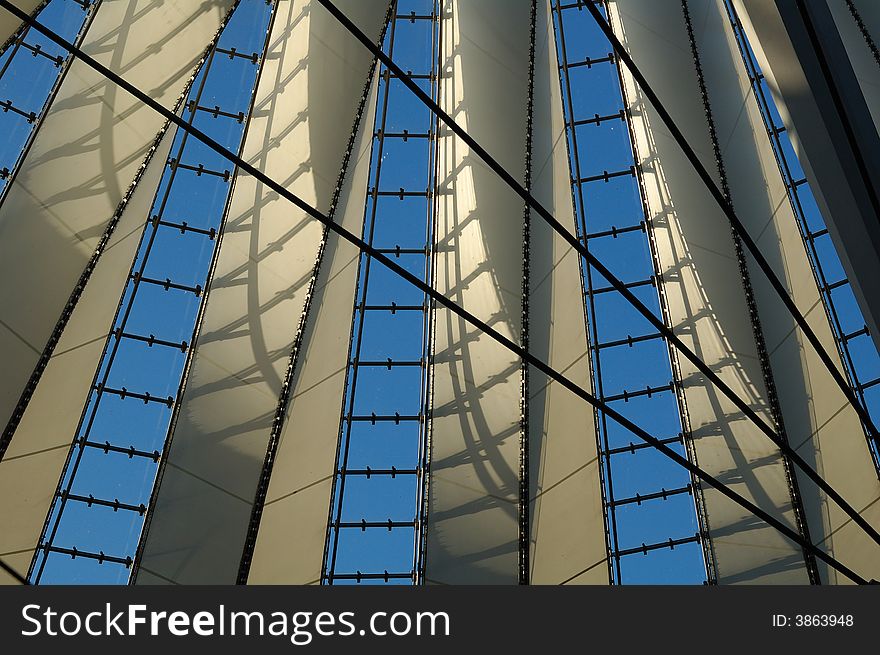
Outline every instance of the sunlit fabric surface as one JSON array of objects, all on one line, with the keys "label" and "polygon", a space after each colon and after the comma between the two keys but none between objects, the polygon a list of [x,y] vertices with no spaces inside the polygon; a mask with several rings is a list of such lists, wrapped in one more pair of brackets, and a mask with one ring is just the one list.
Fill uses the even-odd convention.
[{"label": "sunlit fabric surface", "polygon": [[[246,174],[237,174],[226,224],[189,375],[147,533],[137,583],[235,583],[256,491],[289,358],[302,317],[323,234],[322,225]],[[323,213],[329,210],[372,61],[363,48],[322,6],[308,0],[278,2],[266,61],[257,86],[256,103],[245,138],[243,157]],[[313,582],[320,573],[320,555],[305,550],[324,547],[314,536],[325,529],[330,500],[328,484],[323,484],[323,497],[312,496],[300,516],[284,516],[293,535],[304,528],[304,541],[285,544],[288,560],[283,581]],[[297,434],[295,439],[311,440],[313,461],[300,463],[304,483],[285,479],[290,491],[332,475],[342,397],[329,413],[338,421],[311,434]],[[350,0],[337,5],[377,43],[388,8],[387,0]],[[266,533],[262,534],[260,556],[281,527],[274,523],[274,507],[269,505]],[[362,206],[366,191],[362,182],[345,187]],[[350,324],[354,289],[346,289],[349,300],[343,320]],[[257,558],[254,577],[265,575]],[[318,346],[309,341],[299,353]],[[317,312],[328,308],[318,298]],[[284,475],[286,458],[278,462]]]},{"label": "sunlit fabric surface", "polygon": [[[518,357],[448,310],[438,307],[435,316],[431,457],[425,579],[430,583],[477,583],[516,584],[518,576],[521,366]],[[455,135],[442,125],[439,134],[435,288],[517,343],[521,338],[523,202]],[[443,5],[440,96],[442,107],[522,183],[526,152],[530,8],[527,2],[449,0]]]},{"label": "sunlit fabric surface", "polygon": [[[688,344],[769,423],[767,390],[759,368],[727,222],[655,115],[632,90],[643,119],[635,121],[639,143],[672,324]],[[721,0],[689,0],[688,4],[734,208],[800,310],[840,368],[835,344],[787,194]],[[785,429],[791,446],[858,509],[873,517],[878,485],[865,438],[856,415],[751,258],[746,259]],[[681,359],[686,400],[699,465],[793,527],[790,493],[778,449]],[[616,1],[622,33],[635,59],[709,170],[718,178],[690,54],[675,45],[687,42],[683,15],[635,0]],[[719,583],[807,582],[801,549],[706,486],[704,494]],[[871,578],[870,538],[858,528],[801,473],[797,477],[810,539],[859,572]],[[844,579],[820,563],[822,582],[840,582]],[[677,67],[659,64],[677,59]],[[665,57],[655,56],[664,47]]]},{"label": "sunlit fabric surface", "polygon": [[[73,62],[0,209],[0,347],[4,355],[4,374],[0,383],[0,415],[5,426],[70,295],[110,221],[130,192],[130,188],[165,120],[81,62]],[[84,293],[33,398],[34,407],[27,412],[0,465],[0,483],[4,491],[0,512],[6,528],[0,554],[35,546],[79,419],[136,247],[140,228],[146,222],[170,145],[166,138],[126,207],[109,248]],[[136,86],[150,90],[154,98],[169,108],[174,108],[233,2],[166,2],[160,6],[143,0],[102,3],[83,43],[83,50]],[[9,559],[31,559],[20,553]]]},{"label": "sunlit fabric surface", "polygon": [[[332,233],[328,234],[294,373],[292,395],[273,468],[248,581],[254,584],[312,584],[320,581],[337,449],[352,326],[352,312],[358,275],[359,249]],[[347,230],[358,234],[362,229],[373,142],[372,133],[376,108],[378,77],[375,73],[335,215],[336,220]],[[296,555],[291,557],[291,544],[296,544]]]},{"label": "sunlit fabric surface", "polygon": [[[594,411],[589,404],[532,367],[529,371],[529,450],[530,584],[608,584],[609,578]],[[530,223],[529,346],[533,354],[586,389],[591,387],[590,357],[587,340],[579,254],[533,211]],[[556,217],[569,233],[575,233],[567,144],[552,15],[549,3],[537,2],[532,159],[532,194]]]},{"label": "sunlit fabric surface", "polygon": [[[0,8],[0,53],[13,41],[16,34],[23,24],[19,19],[10,12],[4,9]],[[12,4],[29,15],[32,15],[45,4],[45,0],[12,0]]]},{"label": "sunlit fabric surface", "polygon": [[[435,313],[431,462],[425,576],[428,583],[517,583],[519,576],[521,360],[451,312],[438,306]],[[534,583],[608,582],[593,408],[532,368],[529,383],[529,576]],[[441,126],[439,149],[439,195],[436,243],[436,288],[515,342],[522,342],[523,202],[454,133]],[[515,176],[524,181],[528,111],[530,4],[447,2],[444,11],[441,95],[442,107]],[[590,378],[578,255],[535,215],[531,223],[529,297],[530,348],[537,356],[586,387]],[[575,231],[561,95],[549,5],[538,2],[536,20],[534,138],[531,176],[535,195],[571,232]]]}]

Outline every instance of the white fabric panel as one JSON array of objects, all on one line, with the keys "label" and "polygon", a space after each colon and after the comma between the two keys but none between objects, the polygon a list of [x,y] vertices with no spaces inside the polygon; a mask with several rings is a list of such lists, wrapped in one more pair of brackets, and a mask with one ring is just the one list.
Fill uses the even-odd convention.
[{"label": "white fabric panel", "polygon": [[91,387],[115,313],[170,151],[175,130],[166,131],[136,187],[75,308],[21,420],[10,446],[0,464],[0,523],[5,527],[0,533],[0,556],[4,561],[20,559],[24,568],[17,569],[25,573],[36,546]]},{"label": "white fabric panel", "polygon": [[[530,584],[609,584],[609,576],[594,412],[590,405],[531,366],[529,376],[530,519],[531,523]],[[579,266],[580,256],[534,212],[530,222],[529,346],[532,353],[580,385],[590,389],[591,378],[584,305]],[[532,150],[532,194],[572,233],[576,233],[564,117],[550,2],[539,2],[536,18],[536,40]]]},{"label": "white fabric panel", "polygon": [[[521,359],[448,310],[438,307],[435,314],[431,472],[426,554],[426,578],[429,583],[517,584],[518,560]],[[437,216],[435,285],[438,290],[517,343],[521,329],[523,202],[446,127],[441,127],[438,158],[439,203]],[[482,145],[509,171],[522,180],[526,149],[530,11],[529,2],[450,0],[443,5],[441,106]]]},{"label": "white fabric panel", "polygon": [[[735,208],[737,213],[808,322],[842,372],[835,341],[781,175],[743,64],[721,0],[691,0],[695,30]],[[836,489],[873,523],[880,528],[880,487],[859,418],[755,263],[750,261],[751,278],[786,429],[791,445]],[[803,474],[797,475],[811,539],[867,579],[880,576],[880,548]],[[844,583],[847,579],[820,562],[820,576],[824,583]],[[875,67],[874,81],[880,79],[880,68]]]},{"label": "white fabric panel", "polygon": [[[0,380],[0,420],[5,426],[74,286],[164,122],[163,118],[78,60],[72,63],[0,210],[0,352],[4,352],[4,374]],[[147,0],[121,0],[104,3],[99,7],[82,47],[84,51],[167,107],[173,108],[210,40],[215,35],[233,0],[196,2],[180,0],[157,3]]]},{"label": "white fabric panel", "polygon": [[[845,0],[828,0],[828,4],[850,60],[875,124],[880,125],[880,66],[874,57]],[[880,3],[875,0],[852,0],[869,34],[876,45],[880,40]]]},{"label": "white fabric panel", "polygon": [[[322,237],[322,225],[244,173],[237,174],[229,214],[185,392],[143,550],[141,570],[167,580],[182,583],[233,583],[236,579],[257,483],[266,453],[273,418]],[[268,54],[258,85],[256,104],[245,139],[244,158],[320,211],[328,212],[371,63],[368,53],[319,3],[308,0],[279,1]],[[388,4],[386,0],[348,0],[336,4],[373,39],[378,41]],[[326,518],[330,498],[315,499]],[[330,411],[338,418],[341,397]]]},{"label": "white fabric panel", "polygon": [[[340,425],[340,413],[344,399],[360,249],[329,232],[307,319],[299,359],[293,375],[293,391],[275,459],[248,580],[252,584],[320,584]],[[342,226],[354,234],[361,234],[363,229],[365,201],[369,179],[379,74],[375,74],[340,197],[337,215]]]},{"label": "white fabric panel", "polygon": [[[6,9],[0,8],[0,52],[2,52],[9,44],[23,23],[19,19]],[[44,4],[45,0],[11,0],[13,5],[29,15],[33,16],[39,7]]]},{"label": "white fabric panel", "polygon": [[[624,74],[650,218],[657,249],[671,327],[684,343],[767,422],[772,424],[729,223],[649,103],[640,95],[630,74]],[[778,449],[685,359],[679,357],[686,404],[698,463],[705,470],[783,522],[794,527],[793,511],[784,468]],[[617,0],[611,3],[612,18],[617,34],[709,170],[715,174],[716,168],[681,7],[647,0]],[[719,583],[807,583],[802,549],[709,486],[703,485]],[[725,124],[730,113],[738,117],[748,91],[735,79],[728,85],[713,85],[712,107],[722,111]],[[704,67],[732,71],[736,44],[717,35],[706,48]],[[760,192],[765,185],[754,187],[754,208],[761,209],[766,219],[780,204]],[[690,2],[693,25],[702,26],[708,17],[708,3]],[[727,131],[719,140],[724,149],[731,147]],[[757,165],[753,159],[735,163],[737,168]]]}]

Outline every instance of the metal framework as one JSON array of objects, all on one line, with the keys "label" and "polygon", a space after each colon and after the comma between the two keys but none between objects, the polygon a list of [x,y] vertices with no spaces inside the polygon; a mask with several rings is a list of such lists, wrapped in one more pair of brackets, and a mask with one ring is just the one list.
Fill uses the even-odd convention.
[{"label": "metal framework", "polygon": [[[809,183],[804,174],[786,128],[782,122],[764,76],[750,47],[741,23],[730,0],[725,0],[725,6],[764,122],[765,128],[779,166],[827,315],[831,324],[849,384],[875,422],[880,418],[880,359],[860,310],[855,301],[849,281],[846,277],[824,221],[812,196]],[[868,427],[864,426],[874,462],[880,472],[880,452],[876,441],[870,438]],[[844,322],[837,307],[838,303],[845,306],[853,319]],[[849,4],[851,11],[855,12],[855,6]]]},{"label": "metal framework", "polygon": [[[614,275],[573,236],[567,233],[557,220],[481,146],[471,137],[445,112],[411,81],[404,80],[411,91],[424,103],[492,169],[509,187],[521,197],[561,236],[619,291],[634,308],[675,345],[677,351],[691,362],[765,434],[784,453],[793,461],[876,542],[880,544],[880,534],[829,484],[731,389],[661,321]],[[854,397],[810,327],[786,293],[780,281],[754,243],[677,126],[596,7],[590,2],[585,5],[660,116],[693,167],[757,262],[784,304],[804,333],[850,403],[861,417],[868,417],[864,409]],[[834,559],[797,533],[783,525],[641,429],[618,412],[606,409],[615,420],[739,504],[756,514],[797,543],[806,547],[819,558],[829,563]],[[434,295],[445,305],[517,354],[527,358],[564,385],[595,406],[605,409],[608,405],[590,394],[468,313],[442,297]],[[400,71],[398,67],[379,49],[329,0],[319,0],[361,43],[394,71]],[[418,282],[399,267],[385,264],[421,288]],[[833,567],[842,570],[840,562],[834,562]],[[848,577],[855,575],[849,570]]]},{"label": "metal framework", "polygon": [[[529,437],[529,366],[521,361],[520,438],[519,494],[519,585],[529,584],[530,538],[531,533],[530,514],[529,454],[530,450]],[[524,171],[524,185],[527,190],[532,191],[532,163],[536,30],[537,0],[531,0],[529,38],[529,59],[526,140]],[[524,202],[523,213],[522,246],[522,276],[521,299],[522,306],[521,323],[521,342],[524,349],[529,350],[530,287],[531,210]]]},{"label": "metal framework", "polygon": [[[788,436],[786,431],[770,360],[762,327],[742,241],[732,228],[731,234],[752,330],[766,392],[770,414],[776,430],[782,439],[788,443]],[[733,203],[723,155],[719,144],[714,117],[703,71],[701,59],[694,32],[687,0],[682,0],[681,5],[707,125],[722,191],[728,203]],[[790,458],[783,453],[782,460],[796,524],[800,533],[810,540],[809,532],[804,515],[803,503]],[[816,559],[804,549],[804,561],[811,584],[819,584],[820,580]]]},{"label": "metal framework", "polygon": [[[413,94],[433,112],[514,192],[518,195],[623,296],[625,300],[673,345],[678,353],[690,362],[786,455],[862,529],[879,545],[880,533],[844,498],[800,455],[708,366],[647,306],[636,295],[572,234],[505,169],[502,165],[411,80],[330,0],[316,0],[326,8],[370,51],[394,72],[404,76],[403,81]],[[858,401],[803,316],[788,296],[784,288],[693,149],[595,5],[596,0],[583,4],[589,12],[658,114],[696,172],[756,261],[785,307],[792,316],[855,411],[866,423],[873,438],[877,433],[864,408]],[[523,356],[532,356],[461,308],[456,306],[455,312],[462,316],[511,350]],[[567,380],[566,386],[595,406],[606,405],[541,362],[550,375]],[[666,446],[657,445],[661,451],[693,472],[699,469]],[[635,433],[639,431],[629,427],[627,420],[617,420]],[[707,480],[711,477],[700,469],[700,477]],[[418,286],[418,282],[404,274],[402,270],[398,272]],[[616,411],[612,414],[624,419],[623,415]],[[729,490],[718,488],[730,497]],[[805,543],[799,536],[793,541]],[[785,528],[786,535],[796,534]],[[657,440],[648,434],[653,443]],[[768,521],[778,527],[778,522]]]},{"label": "metal framework", "polygon": [[[643,199],[640,173],[637,169],[627,107],[616,58],[603,35],[596,30],[582,2],[564,3],[553,3],[569,148],[578,237],[588,251],[600,254],[603,260],[620,262],[626,288],[636,290],[661,320],[665,312],[648,211]],[[596,414],[603,478],[611,580],[617,584],[663,580],[661,570],[676,567],[676,578],[713,582],[714,568],[703,516],[699,483],[680,468],[661,464],[653,451],[634,446],[601,411]],[[664,336],[633,314],[615,288],[598,284],[594,268],[583,261],[581,268],[586,300],[595,394],[607,403],[624,403],[628,417],[649,417],[667,434],[666,443],[688,458],[688,416],[674,380],[669,348]],[[566,28],[571,33],[576,26],[587,37],[578,40],[576,54],[566,40]],[[632,555],[650,555],[652,560],[632,561]],[[661,526],[665,534],[649,531],[648,525]]]},{"label": "metal framework", "polygon": [[[653,89],[601,13],[596,7],[595,1],[584,3],[599,27],[609,40],[614,52],[625,66],[682,151],[718,206],[726,216],[734,232],[740,239],[773,289],[775,294],[794,320],[851,406],[861,418],[872,439],[879,440],[880,435],[866,409],[859,401],[847,381],[839,371],[804,316],[796,306],[778,277],[738,217],[732,205],[726,198]],[[880,544],[880,534],[861,519],[856,511],[828,486],[820,476],[768,425],[747,409],[731,390],[715,376],[711,375],[699,359],[667,331],[666,335],[676,346],[677,350],[691,361],[730,399],[789,457],[813,480],[841,506],[864,529]]]},{"label": "metal framework", "polygon": [[[431,305],[427,296],[412,289],[394,287],[384,267],[374,267],[371,256],[361,253],[346,388],[340,424],[340,438],[329,519],[322,582],[328,584],[372,582],[417,584],[421,579],[420,554],[427,450],[428,400],[431,345]],[[382,66],[379,77],[379,98],[375,122],[369,187],[366,200],[363,239],[431,284],[435,206],[436,124],[429,111],[410,111],[405,102],[409,95],[392,72]],[[383,51],[402,60],[408,75],[436,99],[439,44],[438,3],[434,0],[405,0],[395,3]],[[401,50],[413,59],[401,59]]]},{"label": "metal framework", "polygon": [[[512,352],[520,356],[585,401],[604,411],[617,422],[716,489],[724,495],[763,520],[790,539],[814,552],[818,557],[857,583],[866,583],[864,579],[830,555],[805,540],[802,536],[695,465],[669,448],[662,442],[602,401],[490,326],[433,289],[390,258],[362,240],[307,203],[196,127],[188,124],[137,88],[84,53],[77,47],[38,25],[41,31],[60,45],[74,53],[90,67],[112,80],[143,103],[194,136],[213,151],[225,157],[338,235],[368,254],[405,280]],[[486,153],[422,92],[404,76],[400,78],[449,125],[474,148],[479,150],[482,158],[552,224],[552,217],[523,189]],[[321,0],[322,4],[330,7],[336,17],[372,51],[394,71],[400,71],[369,39],[327,0]],[[11,6],[7,0],[0,0],[0,5],[7,9]],[[616,280],[607,272],[605,276]],[[867,531],[874,535],[868,526]]]},{"label": "metal framework", "polygon": [[[128,577],[175,405],[200,310],[230,190],[228,163],[209,151],[182,129],[177,135],[150,215],[145,222],[145,229],[92,388],[28,575],[34,583],[83,579],[123,583]],[[219,137],[229,148],[239,149],[244,131],[244,118],[251,110],[256,79],[268,41],[267,25],[273,6],[271,2],[247,3],[235,9],[228,25],[223,25],[179,103],[189,125],[198,125]],[[234,49],[223,35],[228,26],[235,33],[236,23],[259,26],[253,32],[246,30]],[[202,202],[198,216],[190,215],[193,196]],[[190,176],[184,193],[175,182],[185,175]],[[106,570],[81,563],[123,565]],[[234,90],[228,83],[234,75],[243,82]],[[69,557],[73,560],[60,569],[56,562]]]},{"label": "metal framework", "polygon": [[[626,154],[631,162],[601,173],[582,177],[578,169],[572,177],[579,223],[579,248],[590,264],[582,266],[586,298],[588,299],[595,381],[598,399],[429,288],[434,198],[435,157],[432,144],[440,120],[428,112],[426,125],[417,130],[399,129],[388,119],[388,98],[396,75],[387,69],[383,71],[384,90],[382,112],[377,116],[377,126],[382,122],[374,137],[379,145],[374,149],[374,182],[367,200],[369,231],[361,241],[274,183],[268,184],[330,228],[362,249],[360,293],[355,307],[355,324],[351,361],[349,366],[349,389],[343,410],[343,433],[328,539],[325,581],[421,581],[422,536],[426,478],[425,473],[429,439],[427,408],[430,387],[428,353],[430,353],[430,303],[440,302],[599,409],[602,443],[599,446],[605,461],[606,512],[615,544],[608,546],[615,562],[616,581],[621,582],[621,559],[639,553],[643,555],[703,542],[699,529],[694,536],[649,540],[634,540],[632,546],[620,548],[621,508],[647,508],[661,506],[657,501],[675,502],[679,498],[690,496],[687,518],[693,522],[699,517],[699,479],[711,484],[809,550],[818,550],[767,514],[729,490],[686,458],[686,418],[679,415],[675,382],[652,385],[649,382],[643,389],[612,389],[607,372],[603,374],[600,357],[610,362],[608,354],[658,346],[671,378],[668,350],[664,349],[664,336],[673,338],[663,329],[656,333],[602,335],[597,318],[596,303],[619,296],[633,305],[633,291],[657,286],[656,272],[624,283],[607,271],[587,250],[587,244],[595,250],[612,243],[611,249],[633,236],[645,240],[649,256],[642,256],[648,267],[654,267],[648,219],[638,191],[639,176],[632,154],[632,143],[628,138]],[[47,562],[69,557],[78,562],[116,563],[128,568],[133,564],[125,549],[106,555],[99,546],[81,551],[76,545],[58,545],[55,540],[77,535],[64,529],[76,523],[81,536],[88,537],[88,511],[104,512],[112,508],[114,514],[127,516],[129,553],[133,527],[137,533],[146,509],[144,498],[127,498],[124,502],[77,487],[77,473],[89,463],[115,456],[114,462],[140,462],[151,484],[157,460],[161,457],[158,446],[162,446],[170,417],[167,413],[155,418],[156,427],[150,426],[139,437],[148,437],[136,447],[99,441],[107,434],[91,436],[93,430],[125,430],[130,437],[147,423],[129,407],[155,408],[163,412],[175,410],[189,353],[187,336],[191,341],[194,324],[196,327],[203,286],[197,281],[207,276],[176,276],[173,262],[160,262],[155,273],[151,267],[165,240],[179,245],[194,237],[208,251],[202,262],[211,263],[216,252],[216,239],[221,230],[231,173],[222,167],[223,163],[212,167],[206,147],[248,171],[248,165],[228,151],[240,146],[246,112],[229,106],[202,101],[209,74],[219,53],[228,57],[230,62],[250,62],[255,68],[263,58],[256,53],[242,56],[235,48],[212,47],[187,105],[190,115],[185,123],[166,116],[182,128],[175,143],[177,156],[169,159],[152,218],[147,221],[143,239],[113,328],[108,338],[105,354],[84,414],[82,428],[77,433],[31,572],[35,581],[49,581]],[[574,9],[582,10],[584,2],[554,5],[563,61],[560,71],[565,87],[569,140],[573,165],[577,169],[589,162],[580,160],[577,138],[580,128],[620,125],[628,134],[625,108],[614,107],[610,112],[594,113],[591,118],[575,119],[580,107],[573,102],[570,72],[579,68],[591,71],[596,66],[617,66],[614,54],[580,62],[567,63],[562,25]],[[611,458],[619,456],[642,457],[650,445],[691,473],[685,484],[662,486],[659,491],[640,492],[614,497]],[[414,465],[397,467],[396,463],[373,469],[369,466],[352,465],[352,458],[356,452],[353,425],[369,426],[370,431],[381,426],[418,425],[418,438],[413,440],[417,455]],[[378,567],[364,573],[344,555],[346,546],[340,535],[358,532],[411,530],[414,553],[409,572],[392,564],[380,573]],[[415,493],[415,518],[402,520],[375,520],[344,515],[344,504],[363,495],[345,491],[346,480],[351,488],[354,480],[393,480],[392,485],[415,478],[400,487]],[[421,358],[361,357],[370,337],[369,319],[374,314],[397,319],[410,312],[420,316]],[[599,184],[607,185],[625,180],[634,185],[642,220],[619,228],[614,225],[593,225],[584,198]],[[426,208],[426,245],[422,249],[417,244],[384,244],[375,237],[387,216],[376,208],[385,198],[402,203],[423,197]],[[426,142],[428,179],[424,192],[405,184],[395,189],[384,180],[380,188],[381,153],[389,146],[386,143]],[[406,413],[405,407],[387,411],[376,406],[361,411],[361,403],[375,399],[376,389],[356,384],[359,374],[364,379],[373,372],[404,375],[408,371],[419,371],[419,401],[415,413]],[[204,204],[218,213],[213,224],[192,228],[180,216],[164,216],[173,203],[173,183],[179,171],[194,174],[205,186],[214,190],[213,201]],[[669,398],[669,415],[685,426],[677,436],[656,439],[633,423],[631,413],[613,408],[610,403],[632,403]],[[374,258],[422,291],[421,302],[405,303],[401,296],[390,301],[374,303],[369,294],[370,265]],[[132,317],[151,306],[141,298],[152,291],[189,300],[190,308],[161,312],[161,317],[178,320],[177,335],[158,328],[168,328],[160,324],[156,311],[141,317],[143,324]],[[390,57],[395,31],[404,22],[428,26],[433,43],[438,43],[437,6],[432,6],[431,13],[405,15],[398,11],[393,22],[388,48]],[[165,353],[157,368],[177,378],[166,383],[166,389],[157,393],[157,387],[142,383],[138,375],[149,373],[150,366],[143,366],[143,353]],[[405,75],[408,81],[428,80],[428,88],[435,99],[437,85],[436,47],[431,50],[431,72]],[[199,127],[197,115],[212,121],[227,120],[234,126],[220,137],[206,137],[209,127]],[[644,444],[627,444],[607,429],[606,416],[644,440]],[[407,266],[400,266],[394,260],[405,261],[409,255],[422,262],[423,277],[414,276]],[[132,477],[129,464],[110,468],[124,477],[114,481],[120,489]],[[652,291],[654,326],[662,315],[663,299]],[[591,281],[594,267],[612,287],[595,287]],[[121,414],[104,399],[115,396],[119,402],[130,401]],[[824,553],[814,553],[844,571],[847,568]],[[185,149],[190,133],[199,139],[191,143],[192,151]],[[524,196],[531,208],[538,209],[526,190]],[[385,494],[380,489],[372,496],[377,501]],[[337,563],[345,562],[342,574],[336,571]],[[630,256],[630,251],[620,250],[618,256]],[[168,394],[167,389],[178,389],[177,396]],[[140,99],[148,104],[150,99],[140,93]],[[84,511],[75,518],[71,516],[79,508]],[[181,245],[167,246],[169,253]],[[128,350],[127,345],[147,350]],[[195,277],[197,284],[188,284],[190,278]],[[600,228],[588,233],[587,226]],[[87,476],[94,483],[99,476]],[[260,180],[266,177],[252,171]],[[605,393],[605,387],[618,393]],[[614,76],[620,93],[619,78]],[[625,97],[618,100],[625,107]],[[790,190],[800,185],[790,184]]]}]

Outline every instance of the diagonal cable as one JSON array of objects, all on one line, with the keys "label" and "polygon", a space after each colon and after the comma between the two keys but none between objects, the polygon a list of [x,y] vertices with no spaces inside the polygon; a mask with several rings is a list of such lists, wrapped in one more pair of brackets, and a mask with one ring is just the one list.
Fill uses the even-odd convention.
[{"label": "diagonal cable", "polygon": [[729,221],[736,234],[740,237],[788,311],[797,323],[839,388],[864,424],[873,441],[880,447],[880,435],[865,407],[861,404],[825,349],[803,315],[796,306],[778,277],[738,217],[731,203],[724,195],[654,91],[599,11],[592,3],[586,3],[587,8],[611,44],[615,52],[626,65],[629,71],[679,146],[710,193]]},{"label": "diagonal cable", "polygon": [[373,258],[439,303],[585,401],[605,413],[623,427],[751,513],[763,520],[787,537],[856,583],[867,584],[865,579],[774,517],[669,447],[664,443],[596,397],[416,277],[384,254],[344,228],[234,153],[227,149],[200,130],[190,125],[137,88],[52,31],[19,10],[7,0],[0,0],[0,6],[16,15],[109,80],[207,146],[320,222],[333,232]]},{"label": "diagonal cable", "polygon": [[29,581],[22,575],[0,558],[0,569],[4,570],[8,574],[16,580],[19,584],[24,585],[30,585]]},{"label": "diagonal cable", "polygon": [[[574,236],[567,231],[544,206],[540,203],[495,159],[423,91],[411,79],[329,0],[318,0],[342,25],[377,57],[437,116],[479,156],[484,162],[573,248],[592,266],[643,316],[660,332],[721,392],[820,488],[876,543],[880,546],[880,533],[797,453],[789,444],[725,383],[657,317]],[[844,380],[843,385],[849,392],[848,396],[861,417],[867,417],[867,425],[871,426],[870,419],[855,399]]]}]

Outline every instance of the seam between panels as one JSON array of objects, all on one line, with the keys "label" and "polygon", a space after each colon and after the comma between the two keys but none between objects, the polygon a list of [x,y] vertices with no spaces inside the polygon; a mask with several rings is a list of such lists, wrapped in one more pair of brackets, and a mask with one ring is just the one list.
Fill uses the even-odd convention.
[{"label": "seam between panels", "polygon": [[845,0],[848,8],[855,22],[866,42],[876,63],[880,66],[880,51],[873,37],[870,33],[855,5],[854,0]]},{"label": "seam between panels", "polygon": [[[26,390],[28,398],[23,398],[25,406],[22,410],[22,416],[39,381],[86,286],[119,222],[126,207],[141,180],[159,145],[170,127],[171,122],[167,121],[157,134],[125,195],[110,220],[91,259],[87,264],[61,316],[49,342],[29,384],[33,387]],[[60,498],[63,510],[66,499],[60,492],[77,443],[77,437],[88,413],[89,403],[87,399],[74,433],[72,442],[67,456],[52,500],[28,571],[28,578],[33,575],[39,556],[39,546],[43,541],[48,531],[55,507]],[[240,0],[236,0],[224,18],[214,36],[204,50],[190,77],[186,82],[172,109],[175,114],[179,113],[200,71],[213,49]],[[93,377],[90,389],[95,388],[111,339],[108,335],[106,340]],[[77,46],[81,43],[101,5],[100,0],[93,7],[92,12],[77,39]],[[116,322],[123,304],[125,293],[123,289],[111,326]],[[62,81],[60,77],[58,83],[46,105],[47,109],[57,93]],[[68,67],[62,75],[66,74],[76,57],[72,55],[68,61]],[[74,471],[70,478],[71,484],[79,462],[78,458],[74,465]],[[129,270],[129,277],[134,268],[136,261],[136,255]],[[39,127],[34,132],[27,148],[31,145]],[[139,241],[138,252],[146,230],[144,230]],[[45,557],[40,568],[40,575],[46,562]],[[56,529],[60,522],[61,516],[56,517]],[[20,415],[12,428],[13,431],[21,417]],[[154,199],[158,194],[158,187]],[[9,438],[13,436],[10,431]]]},{"label": "seam between panels", "polygon": [[[777,392],[775,381],[752,285],[742,241],[731,227],[731,236],[733,241],[754,340],[756,345],[772,421],[780,438],[789,443]],[[681,0],[681,5],[706,120],[722,192],[727,202],[733,207],[733,201],[729,185],[723,156],[720,149],[711,104],[691,19],[687,0]],[[780,452],[798,532],[807,540],[811,542],[797,480],[788,456]],[[814,554],[802,548],[803,556],[809,579],[811,584],[820,584],[818,568]]]},{"label": "seam between panels", "polygon": [[[622,68],[618,65],[618,76],[630,143],[634,156],[634,163],[645,224],[645,229],[655,275],[658,282],[656,286],[661,315],[664,324],[673,330],[665,288],[665,283],[654,228],[654,220],[647,202],[647,196],[638,148],[633,127],[633,118]],[[691,473],[690,477],[693,490],[694,507],[699,531],[707,585],[717,585],[717,563],[714,546],[710,533],[710,524],[701,480]],[[694,466],[699,466],[683,383],[683,378],[678,350],[668,340],[664,339],[673,376],[673,384],[682,430],[681,435],[687,458]],[[609,28],[614,29],[614,23],[609,7],[609,0],[604,1]]]},{"label": "seam between panels", "polygon": [[[564,144],[571,183],[571,196],[576,230],[580,229],[585,249],[589,249],[585,211],[585,203],[582,184],[575,181],[581,177],[571,88],[561,0],[550,0],[552,12],[556,15],[552,46],[557,50],[557,64],[560,70],[559,79],[565,126]],[[612,542],[612,530],[616,535],[616,520],[609,510],[608,498],[609,494],[606,489],[606,470],[608,463],[603,453],[607,450],[603,442],[604,426],[607,419],[597,408],[591,406],[597,452],[601,504],[603,517],[603,528],[606,551],[606,562],[608,585],[614,584],[615,562],[613,554],[618,548]],[[584,299],[583,308],[589,368],[588,382],[590,392],[598,398],[601,394],[601,386],[597,385],[596,376],[601,374],[598,345],[599,341],[596,322],[590,319],[591,311],[587,305],[593,307],[592,313],[595,320],[594,295],[588,292],[592,286],[590,268],[579,255],[578,264],[581,292]],[[610,468],[607,468],[607,475],[610,483]],[[567,119],[564,114],[566,106],[569,114]],[[571,141],[568,134],[569,123],[571,130]],[[593,352],[597,355],[594,361]],[[572,162],[575,168],[572,172]]]},{"label": "seam between panels", "polygon": [[[241,585],[246,584],[256,544],[264,504],[270,481],[272,470],[293,388],[293,378],[299,358],[305,328],[309,318],[317,280],[321,271],[330,228],[324,226],[315,262],[305,295],[305,303],[295,335],[271,430],[265,458],[257,488],[237,578],[237,584]],[[343,185],[345,181],[349,163],[363,116],[364,111],[376,71],[377,58],[373,57],[356,113],[327,216],[334,220]],[[392,14],[393,2],[389,2],[379,39],[380,47]]]},{"label": "seam between panels", "polygon": [[[4,43],[0,44],[0,55],[2,55],[9,47],[13,45],[28,27],[28,26],[22,23]],[[51,0],[44,0],[31,12],[30,16],[35,19],[45,8]],[[0,9],[0,14],[6,13],[4,9]]]},{"label": "seam between panels", "polygon": [[[520,418],[519,507],[519,571],[518,584],[523,585],[530,584],[530,544],[531,540],[529,500],[529,460],[529,365],[522,359],[520,363],[521,379]],[[532,165],[534,102],[534,90],[537,0],[531,0],[530,12],[529,43],[528,84],[526,127],[526,140],[524,170],[524,188],[531,193],[532,189]],[[521,346],[528,352],[529,346],[530,246],[531,246],[530,207],[524,202],[522,236],[522,286],[521,309]]]}]

